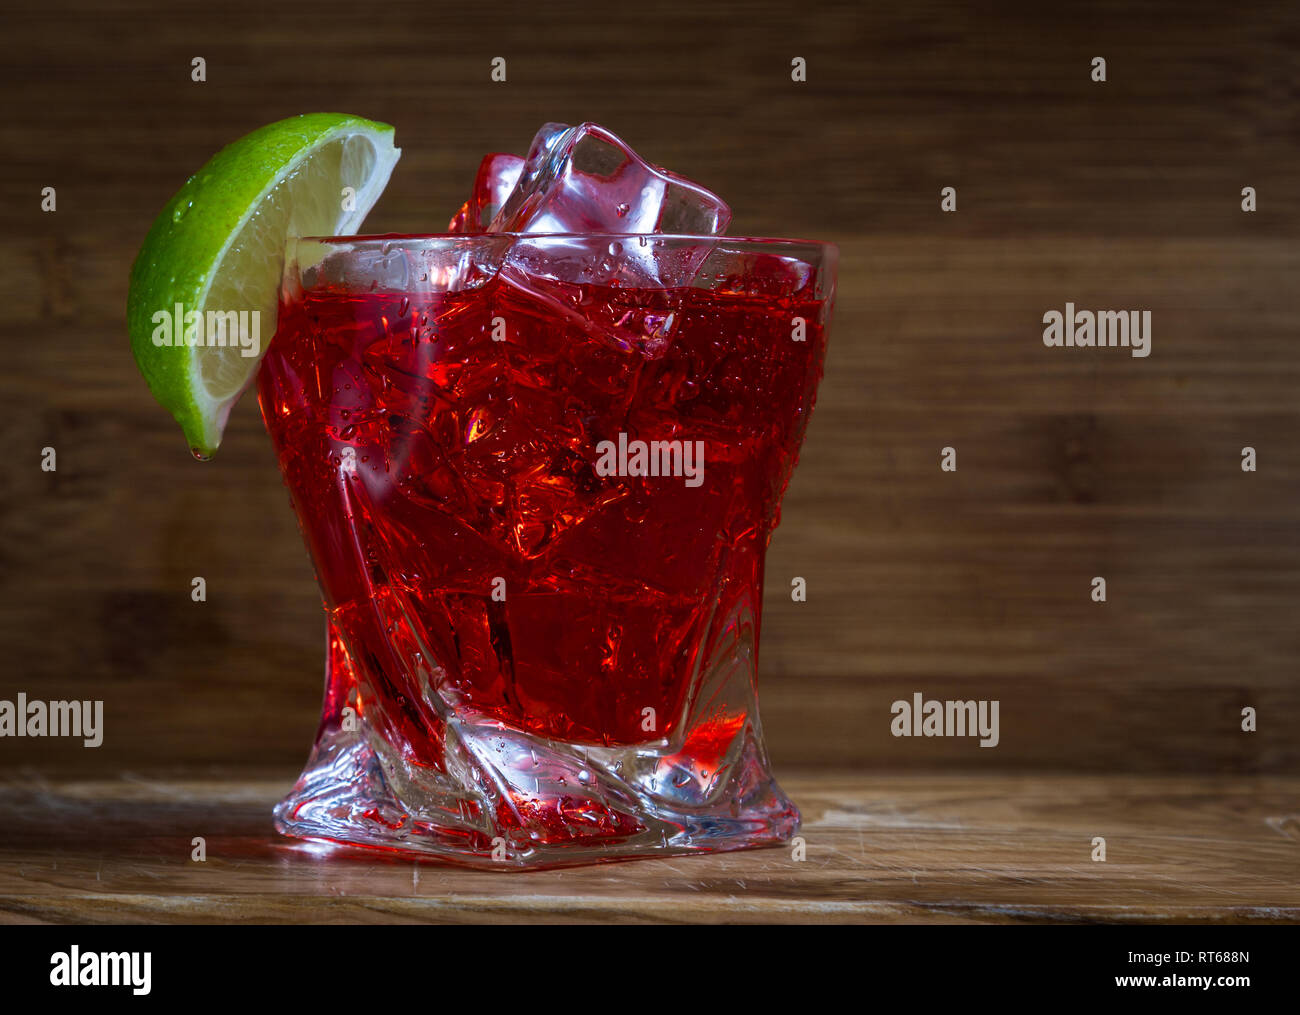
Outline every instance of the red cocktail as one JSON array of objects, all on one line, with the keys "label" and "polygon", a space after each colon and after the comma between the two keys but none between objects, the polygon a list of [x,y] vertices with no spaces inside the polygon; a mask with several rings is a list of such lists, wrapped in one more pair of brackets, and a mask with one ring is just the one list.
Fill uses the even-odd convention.
[{"label": "red cocktail", "polygon": [[764,556],[820,380],[834,280],[834,248],[812,243],[655,235],[494,235],[305,240],[290,248],[277,332],[259,375],[261,405],[320,581],[329,619],[330,651],[324,716],[313,756],[295,791],[276,812],[286,834],[440,854],[462,862],[538,866],[666,852],[731,848],[788,838],[799,815],[771,778],[758,720],[754,687]]}]

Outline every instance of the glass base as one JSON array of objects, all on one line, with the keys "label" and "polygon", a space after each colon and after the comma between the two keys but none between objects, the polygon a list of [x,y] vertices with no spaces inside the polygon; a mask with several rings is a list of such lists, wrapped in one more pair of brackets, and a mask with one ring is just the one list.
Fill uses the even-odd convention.
[{"label": "glass base", "polygon": [[[323,741],[295,788],[275,809],[275,828],[286,836],[423,855],[484,869],[546,868],[634,858],[749,848],[786,842],[799,828],[799,812],[748,750],[742,754],[721,789],[694,803],[688,799],[702,789],[692,775],[688,785],[674,786],[682,769],[676,759],[637,747],[634,764],[648,772],[657,772],[679,801],[643,792],[596,758],[596,749],[551,744],[571,757],[563,767],[553,758],[533,764],[538,748],[517,735],[494,729],[477,747],[480,758],[490,753],[500,760],[490,772],[479,768],[464,786],[437,785],[437,806],[408,807],[395,791],[376,752],[357,742]],[[527,775],[533,769],[545,769],[546,775]],[[586,765],[578,759],[587,750]]]},{"label": "glass base", "polygon": [[286,836],[427,856],[482,869],[532,869],[647,857],[748,848],[785,842],[799,829],[800,813],[773,779],[761,734],[753,686],[753,625],[732,619],[729,643],[703,667],[681,722],[662,740],[610,747],[557,741],[525,732],[492,718],[449,706],[425,683],[423,698],[437,708],[438,720],[431,728],[435,747],[418,760],[381,733],[385,717],[376,709],[333,709],[330,701],[355,700],[346,688],[370,683],[350,659],[336,630],[331,626],[326,715],[307,766],[294,789],[275,809],[275,827]]}]

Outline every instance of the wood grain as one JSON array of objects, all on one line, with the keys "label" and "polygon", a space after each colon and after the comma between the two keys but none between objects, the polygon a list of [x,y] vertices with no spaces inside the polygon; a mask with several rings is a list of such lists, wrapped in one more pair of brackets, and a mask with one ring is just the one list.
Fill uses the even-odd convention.
[{"label": "wood grain", "polygon": [[[0,376],[0,441],[10,457],[0,485],[0,697],[104,698],[109,729],[97,751],[60,741],[0,740],[0,768],[93,775],[146,766],[300,762],[315,726],[323,651],[319,598],[253,402],[240,404],[218,460],[198,466],[131,364],[123,321],[129,263],[154,213],[217,147],[263,122],[308,109],[343,108],[396,123],[405,155],[369,226],[375,230],[436,231],[460,202],[482,152],[521,148],[545,120],[606,122],[646,155],[724,193],[737,212],[733,233],[816,236],[842,245],[839,301],[821,397],[770,554],[760,668],[765,727],[779,771],[788,766],[1266,773],[1300,772],[1300,520],[1300,346],[1296,337],[1300,218],[1294,65],[1300,18],[1294,5],[1227,10],[1211,4],[1006,5],[994,13],[949,3],[792,7],[765,0],[722,11],[677,2],[628,13],[570,5],[387,9],[381,18],[355,7],[52,3],[6,14],[6,172],[0,180],[0,336],[11,360]],[[1041,315],[1065,304],[1153,310],[1153,355],[1043,348]],[[1002,744],[889,736],[889,704],[912,693],[1002,701]],[[1096,873],[1050,882],[1075,892],[1075,916],[1096,914]],[[149,875],[127,876],[113,889],[156,916]],[[879,907],[842,910],[895,917],[924,911],[902,887]],[[1265,906],[1243,872],[1222,905]],[[788,888],[747,857],[717,863]],[[940,842],[934,830],[900,830],[887,844]],[[958,187],[958,213],[940,213],[938,190]],[[489,59],[508,57],[508,83],[489,82]],[[58,187],[58,212],[40,213],[41,187]],[[1108,603],[1088,600],[1093,575],[1108,578]],[[1107,83],[1088,80],[1092,56],[1108,57]],[[1015,892],[987,890],[979,905],[1013,905]],[[1258,188],[1259,212],[1240,212],[1242,186]],[[807,84],[789,81],[793,55],[809,60]],[[1243,706],[1259,709],[1259,732],[1239,731]],[[789,601],[791,577],[808,579],[808,603]],[[942,447],[958,448],[958,473],[939,471]],[[192,576],[208,579],[208,603],[190,602]],[[1242,446],[1257,448],[1259,472],[1240,471]],[[188,80],[195,55],[208,59],[207,83]],[[44,446],[58,449],[57,473],[37,467]],[[1191,913],[1213,893],[1172,897]]]},{"label": "wood grain", "polygon": [[[279,838],[269,828],[269,807],[291,784],[292,776],[230,772],[69,782],[15,780],[0,788],[0,825],[10,833],[0,843],[0,922],[211,922],[845,922],[1052,923],[1111,922],[1275,923],[1300,921],[1300,891],[1294,876],[1300,841],[1300,781],[1293,777],[945,776],[820,772],[787,779],[787,787],[803,809],[807,860],[796,862],[787,848],[634,862],[528,874],[475,872],[348,849],[318,847]],[[193,836],[206,838],[207,861],[191,861]],[[1106,862],[1091,860],[1096,835],[1106,838]]]}]

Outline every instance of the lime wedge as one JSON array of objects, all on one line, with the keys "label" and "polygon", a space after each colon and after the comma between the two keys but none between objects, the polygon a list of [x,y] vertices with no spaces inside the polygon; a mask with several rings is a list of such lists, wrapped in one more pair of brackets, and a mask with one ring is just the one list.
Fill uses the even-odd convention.
[{"label": "lime wedge", "polygon": [[401,151],[393,146],[393,127],[345,114],[320,113],[297,116],[264,126],[227,146],[204,165],[162,209],[141,246],[131,272],[127,319],[135,359],[156,399],[178,420],[196,457],[209,458],[218,447],[231,408],[254,377],[262,355],[274,335],[284,252],[288,237],[354,234],[384,189]]}]

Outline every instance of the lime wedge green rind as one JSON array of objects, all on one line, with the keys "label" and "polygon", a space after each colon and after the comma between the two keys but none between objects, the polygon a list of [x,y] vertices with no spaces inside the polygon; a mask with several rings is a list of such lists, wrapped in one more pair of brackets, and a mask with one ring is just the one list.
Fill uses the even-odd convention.
[{"label": "lime wedge green rind", "polygon": [[[274,334],[280,264],[287,235],[354,234],[383,190],[401,151],[393,147],[393,127],[346,114],[318,113],[293,117],[260,128],[225,147],[188,180],[157,216],[141,247],[131,271],[127,321],[134,356],[154,396],[176,417],[195,456],[208,458],[218,447],[229,410],[256,373],[257,360],[229,364],[237,377],[234,389],[213,394],[201,379],[196,350],[184,345],[158,346],[153,343],[154,314],[181,304],[185,310],[205,310],[207,294],[219,280],[222,293],[247,289],[261,310],[260,351],[264,352]],[[312,156],[340,141],[336,154],[345,152],[354,137],[368,145],[363,157],[364,176],[340,180],[329,177],[329,166],[309,186],[320,192],[305,208],[279,209],[258,222],[259,212],[280,202],[299,171],[309,168]],[[240,237],[260,255],[273,248],[276,259],[253,262],[254,279],[228,278],[230,272],[248,271],[249,258],[231,255],[227,273],[221,267]],[[357,191],[352,206],[344,205],[341,190],[349,184]]]}]

